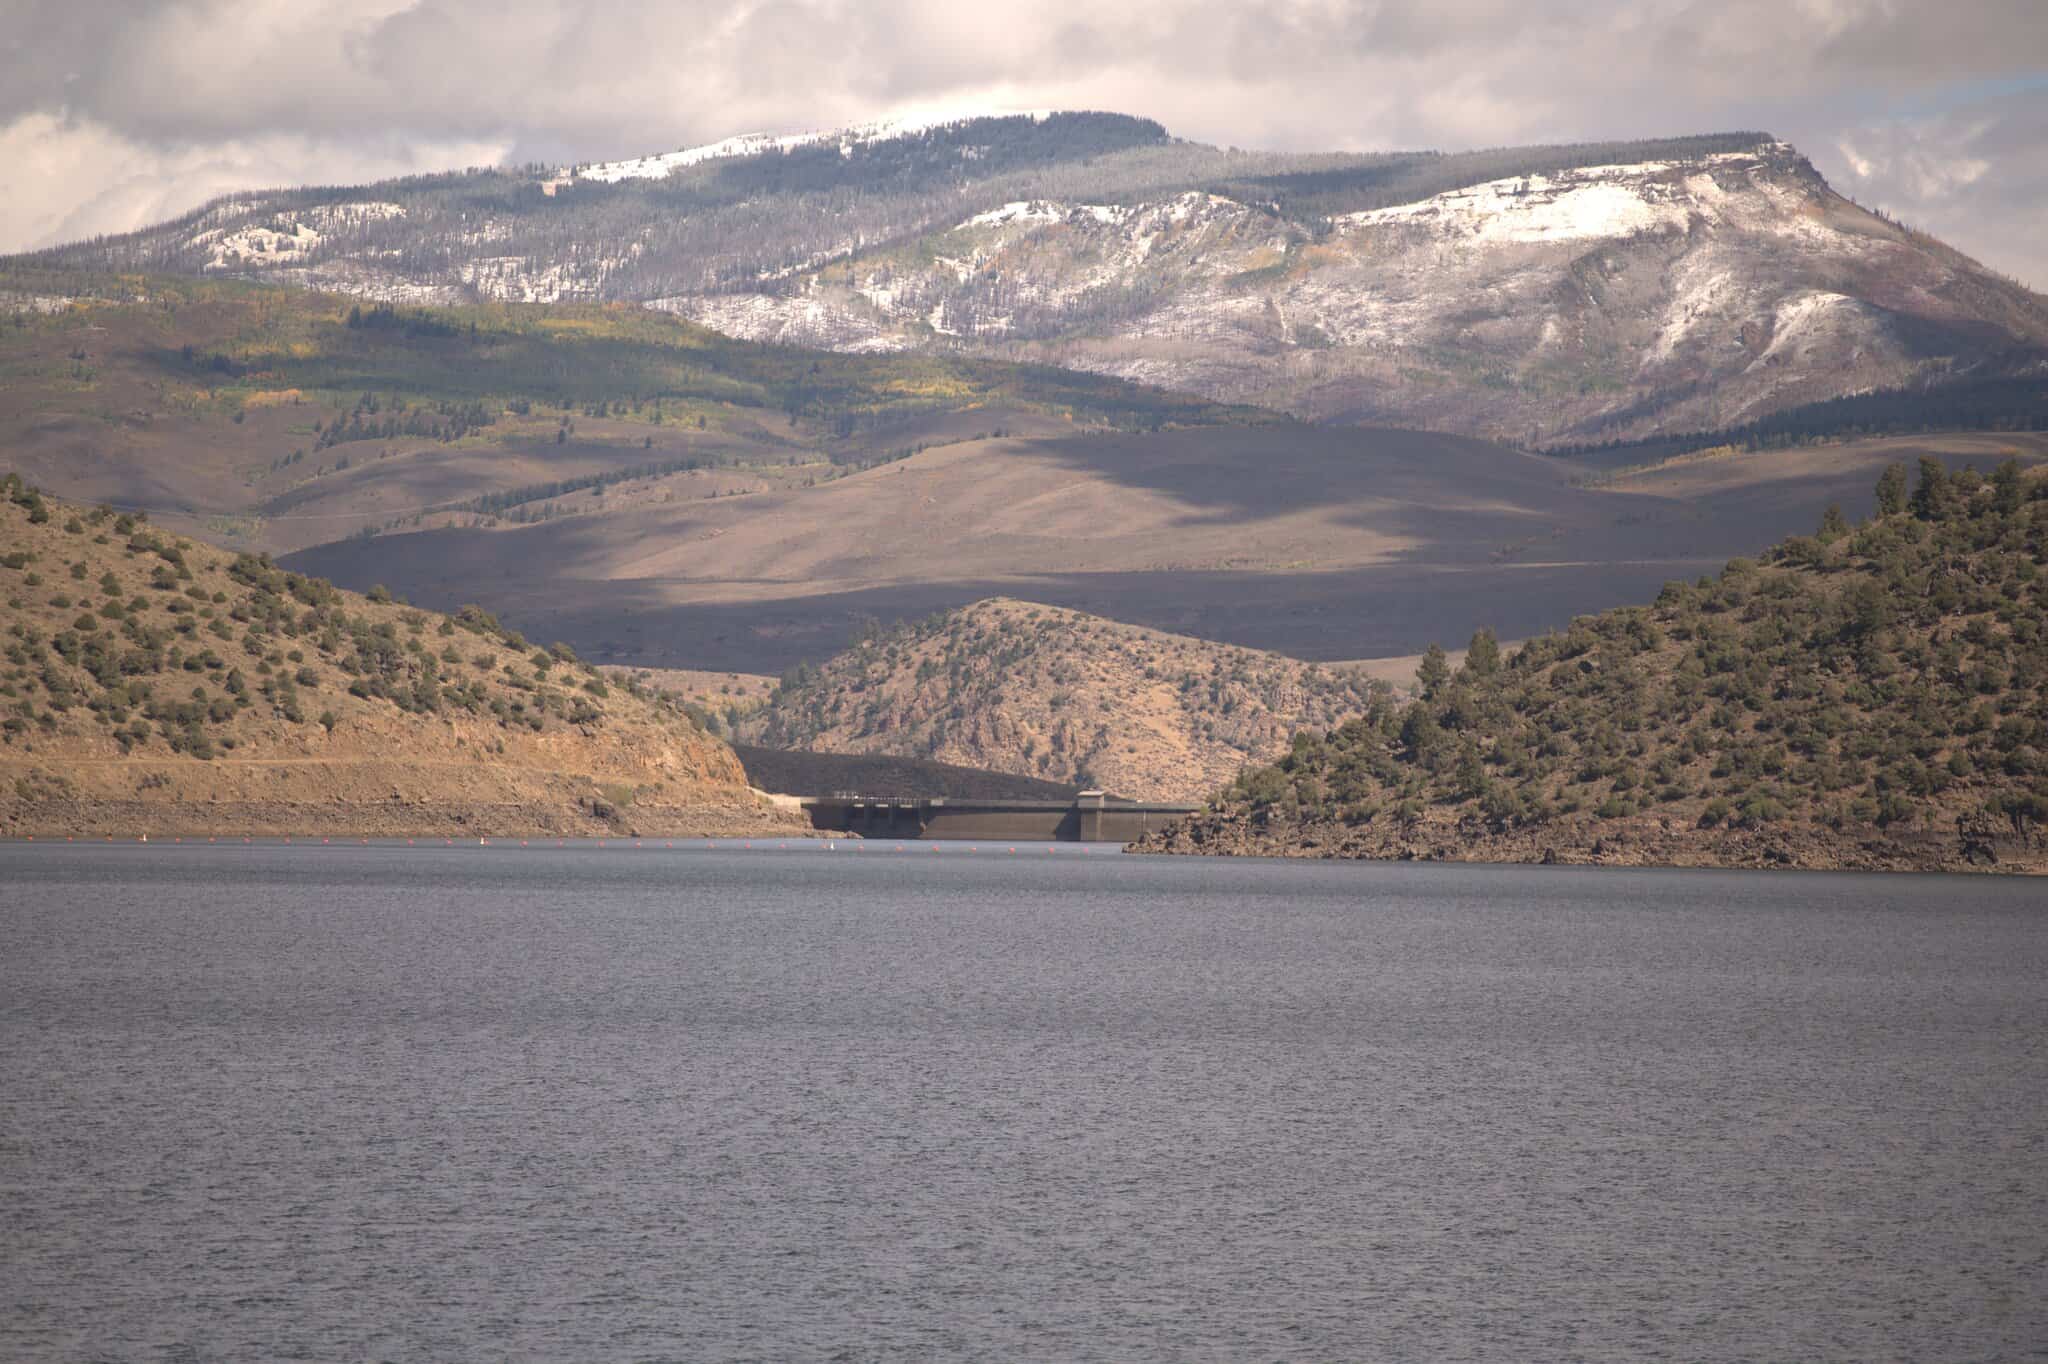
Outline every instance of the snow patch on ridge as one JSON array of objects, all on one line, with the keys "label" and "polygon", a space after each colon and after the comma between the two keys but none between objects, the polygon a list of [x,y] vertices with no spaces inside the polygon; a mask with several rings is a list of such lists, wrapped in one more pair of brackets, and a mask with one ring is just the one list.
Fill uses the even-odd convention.
[{"label": "snow patch on ridge", "polygon": [[851,155],[854,149],[983,118],[1028,117],[1039,123],[1052,116],[1055,110],[1002,110],[982,112],[956,112],[878,120],[838,130],[818,130],[786,134],[749,133],[698,146],[645,157],[584,166],[573,170],[573,178],[611,184],[630,179],[661,179],[676,170],[712,161],[760,156],[771,152],[784,153],[801,147],[836,143],[842,155]]},{"label": "snow patch on ridge", "polygon": [[[1409,225],[1482,244],[1559,242],[1598,238],[1619,238],[1662,229],[1683,230],[1697,213],[1714,218],[1733,198],[1704,167],[1728,170],[1763,168],[1767,152],[1790,151],[1781,144],[1756,151],[1716,153],[1686,162],[1656,161],[1583,167],[1559,172],[1505,178],[1463,187],[1411,203],[1339,216],[1331,221],[1342,231]],[[1676,183],[1672,174],[1683,169],[1695,171]]]},{"label": "snow patch on ridge", "polygon": [[[208,258],[201,267],[206,270],[267,266],[274,267],[304,264],[327,238],[358,224],[404,217],[407,211],[399,204],[382,201],[359,201],[324,204],[276,213],[268,222],[248,224],[234,228],[214,227],[187,238],[185,247],[208,250]],[[253,202],[221,205],[208,219],[220,222],[234,213],[246,213],[257,207]]]},{"label": "snow patch on ridge", "polygon": [[1673,292],[1657,335],[1646,351],[1637,372],[1645,372],[1673,361],[1685,344],[1712,324],[1730,322],[1749,297],[1735,271],[1710,261],[1688,260],[1681,266],[1673,283]]},{"label": "snow patch on ridge", "polygon": [[960,229],[1054,222],[1064,220],[1068,211],[1061,205],[1048,200],[1012,202],[970,218],[960,224]]},{"label": "snow patch on ridge", "polygon": [[838,351],[844,353],[879,353],[907,350],[910,343],[869,322],[813,296],[792,297],[755,294],[671,297],[653,300],[645,306],[677,315],[729,336],[772,343]]},{"label": "snow patch on ridge", "polygon": [[1881,315],[1858,299],[1832,291],[1808,290],[1781,299],[1775,308],[1771,341],[1765,351],[1747,367],[1751,373],[1773,364],[1794,364],[1811,359],[1815,348],[1825,345],[1868,345],[1883,339],[1884,325]]},{"label": "snow patch on ridge", "polygon": [[1416,203],[1346,215],[1335,220],[1339,227],[1351,230],[1399,225],[1424,227],[1441,235],[1459,234],[1481,243],[1524,243],[1619,237],[1663,227],[1683,227],[1688,215],[1680,204],[1650,202],[1637,185],[1601,180],[1576,183],[1540,175],[1492,182],[1449,192]]}]

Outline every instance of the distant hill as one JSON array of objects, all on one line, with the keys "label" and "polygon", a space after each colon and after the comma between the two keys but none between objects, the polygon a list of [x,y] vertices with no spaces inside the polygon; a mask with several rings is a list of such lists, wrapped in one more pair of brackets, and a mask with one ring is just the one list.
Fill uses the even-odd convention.
[{"label": "distant hill", "polygon": [[1503,656],[1480,639],[1459,669],[1431,668],[1421,698],[1404,704],[1380,695],[1354,719],[1322,735],[1303,735],[1279,762],[1244,774],[1215,797],[1211,811],[1146,842],[1147,850],[1295,856],[1924,869],[2048,870],[2048,485],[2006,463],[1989,480],[1925,459],[1910,497],[1901,467],[1880,490],[1881,516],[1853,529],[1840,519],[1700,581],[1670,583],[1653,606],[1604,611]]},{"label": "distant hill", "polygon": [[[40,253],[33,263],[290,282],[392,303],[621,302],[669,309],[735,336],[852,353],[903,351],[1041,361],[1329,421],[1435,429],[1543,448],[1745,427],[1778,412],[1874,391],[2041,378],[2048,355],[2048,301],[1943,245],[1838,196],[1795,148],[1759,132],[1462,153],[1260,155],[1178,141],[1152,120],[1080,111],[742,138],[625,161],[421,177],[368,186],[240,193],[159,228]],[[63,291],[23,283],[13,292],[35,308]]]},{"label": "distant hill", "polygon": [[[1271,420],[1275,417],[1073,371],[956,357],[830,355],[736,341],[666,315],[621,307],[481,305],[452,308],[391,307],[277,286],[18,266],[0,272],[0,445],[14,470],[63,496],[144,507],[181,529],[273,553],[398,529],[495,526],[587,517],[633,504],[687,502],[815,483],[934,444],[1005,431],[1060,432]],[[49,308],[10,310],[9,300],[47,299]]]},{"label": "distant hill", "polygon": [[1246,764],[1280,753],[1295,730],[1325,726],[1359,709],[1382,690],[1360,675],[1015,600],[993,599],[885,631],[819,667],[794,669],[766,707],[740,721],[740,737],[774,747],[924,758],[1105,790],[1134,799],[1200,798]]},{"label": "distant hill", "polygon": [[1174,633],[1321,661],[1419,654],[1432,639],[1461,639],[1485,625],[1505,639],[1525,639],[1587,612],[1646,598],[1672,577],[1692,577],[1810,527],[1831,501],[1863,515],[1884,463],[1935,454],[1955,467],[2048,456],[2048,439],[2036,434],[1905,437],[1745,455],[1724,450],[1631,472],[1524,454],[1464,438],[1425,433],[1294,425],[1189,427],[1133,434],[1029,435],[955,443],[830,481],[709,499],[614,488],[606,512],[511,529],[448,528],[333,543],[288,556],[291,567],[360,587],[381,581],[419,601],[450,609],[485,593],[507,620],[604,663],[776,673],[847,650],[868,630],[997,596],[1025,599]]},{"label": "distant hill", "polygon": [[640,689],[614,686],[567,650],[537,648],[474,607],[452,618],[338,590],[327,583],[159,531],[138,517],[58,503],[9,475],[0,486],[0,834],[573,834],[762,832],[796,827],[750,792],[732,751],[697,727],[678,703]]}]

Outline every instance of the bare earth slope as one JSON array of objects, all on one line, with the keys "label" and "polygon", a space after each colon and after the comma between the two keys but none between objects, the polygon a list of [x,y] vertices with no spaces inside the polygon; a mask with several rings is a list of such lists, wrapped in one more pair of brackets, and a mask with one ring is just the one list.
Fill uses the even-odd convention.
[{"label": "bare earth slope", "polygon": [[792,827],[751,792],[733,754],[662,697],[609,685],[570,655],[537,650],[475,610],[457,620],[335,590],[326,583],[153,530],[145,521],[45,500],[10,477],[0,514],[0,831],[9,834],[465,834],[740,833]]},{"label": "bare earth slope", "polygon": [[1175,632],[1324,661],[1411,654],[1490,625],[1501,638],[1526,638],[1581,613],[1647,597],[1671,577],[1692,577],[1813,525],[1830,501],[1861,515],[1881,465],[1925,451],[1986,470],[2011,454],[2038,459],[2048,442],[2033,435],[1908,438],[1706,460],[1575,487],[1581,466],[1457,437],[1412,432],[1290,426],[964,442],[822,485],[630,510],[508,531],[448,530],[329,545],[292,557],[291,565],[359,587],[382,581],[416,600],[452,608],[484,591],[508,620],[604,661],[773,673],[847,649],[871,619],[889,623],[999,595],[1023,598]]},{"label": "bare earth slope", "polygon": [[1358,718],[1321,736],[1303,736],[1277,765],[1247,773],[1215,798],[1211,810],[1146,841],[1147,850],[1289,856],[1943,870],[1979,867],[2048,872],[2048,483],[2006,463],[1991,480],[1950,477],[1928,459],[1909,506],[1900,479],[1896,511],[1853,530],[1838,522],[1695,584],[1672,582],[1651,607],[1605,611],[1506,655],[1476,645],[1459,669],[1424,676],[1424,696],[1405,707],[1380,698]]},{"label": "bare earth slope", "polygon": [[885,632],[816,669],[798,669],[761,711],[741,721],[741,736],[776,747],[917,757],[1104,789],[1136,800],[1201,798],[1247,764],[1277,755],[1297,729],[1326,726],[1362,708],[1373,689],[1364,677],[1269,654],[1180,637],[1027,602],[994,599]]}]

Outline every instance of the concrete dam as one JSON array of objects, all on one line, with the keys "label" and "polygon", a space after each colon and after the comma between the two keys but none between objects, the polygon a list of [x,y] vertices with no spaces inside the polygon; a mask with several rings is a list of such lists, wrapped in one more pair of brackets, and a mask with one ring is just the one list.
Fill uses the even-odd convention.
[{"label": "concrete dam", "polygon": [[1121,801],[1095,791],[1084,791],[1072,800],[972,799],[841,794],[801,799],[814,828],[880,839],[1065,841],[1126,843],[1202,808],[1195,805]]}]

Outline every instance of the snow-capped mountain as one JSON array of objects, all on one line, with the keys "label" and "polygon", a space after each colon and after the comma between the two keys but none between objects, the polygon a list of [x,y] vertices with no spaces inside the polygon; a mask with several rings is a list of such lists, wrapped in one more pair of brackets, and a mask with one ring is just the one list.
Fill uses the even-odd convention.
[{"label": "snow-capped mountain", "polygon": [[1779,408],[2014,360],[2048,345],[2048,306],[1955,253],[1843,200],[1785,143],[1761,142],[1747,149],[1497,178],[1385,207],[1302,220],[1241,200],[1198,191],[1130,204],[1018,201],[965,218],[949,229],[743,290],[657,299],[658,305],[740,337],[853,351],[962,345],[1331,418],[1432,426],[1539,444],[1733,426]]},{"label": "snow-capped mountain", "polygon": [[1841,199],[1794,148],[1760,134],[1457,155],[1285,156],[1246,154],[1178,142],[1144,119],[1044,111],[971,120],[905,120],[824,133],[750,135],[646,158],[526,173],[496,171],[334,191],[239,196],[160,229],[51,254],[68,261],[274,279],[402,302],[628,300],[663,308],[739,337],[849,351],[939,349],[1045,361],[1321,418],[1432,427],[1543,445],[1732,426],[1789,406],[1947,376],[2035,372],[2048,354],[2048,302],[1932,240]]}]

